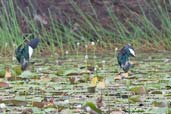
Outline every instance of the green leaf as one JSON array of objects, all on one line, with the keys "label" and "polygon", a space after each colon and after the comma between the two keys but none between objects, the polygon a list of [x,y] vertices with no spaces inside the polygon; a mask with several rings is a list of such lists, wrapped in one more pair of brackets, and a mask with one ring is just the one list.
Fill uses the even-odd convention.
[{"label": "green leaf", "polygon": [[12,68],[13,72],[14,70],[16,74],[19,75],[22,73],[21,66],[15,66]]},{"label": "green leaf", "polygon": [[66,70],[64,73],[65,76],[72,75],[77,75],[81,72],[80,71],[79,69],[68,69],[70,70]]},{"label": "green leaf", "polygon": [[32,78],[36,77],[36,74],[29,71],[24,71],[20,76],[20,77],[25,78]]},{"label": "green leaf", "polygon": [[146,94],[146,90],[147,91],[144,86],[136,86],[138,87],[133,87],[129,90],[132,92],[136,94]]},{"label": "green leaf", "polygon": [[135,103],[136,102],[142,102],[146,99],[144,98],[143,97],[139,95],[134,95],[136,96],[132,96],[129,98],[129,102],[130,101]]},{"label": "green leaf", "polygon": [[92,102],[88,102],[87,101],[86,106],[88,106],[93,110],[99,114],[102,114],[102,111],[96,107],[94,103]]},{"label": "green leaf", "polygon": [[5,75],[5,71],[6,70],[2,69],[0,71],[0,76],[2,79]]}]

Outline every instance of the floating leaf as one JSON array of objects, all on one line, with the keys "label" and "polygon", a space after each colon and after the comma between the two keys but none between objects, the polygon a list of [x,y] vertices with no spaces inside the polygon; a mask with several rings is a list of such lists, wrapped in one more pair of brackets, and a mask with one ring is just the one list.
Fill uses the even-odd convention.
[{"label": "floating leaf", "polygon": [[166,107],[162,108],[164,107],[161,108],[159,107],[155,107],[155,108],[149,110],[149,112],[147,109],[145,114],[170,114],[171,112],[170,108]]},{"label": "floating leaf", "polygon": [[69,69],[65,71],[63,75],[67,76],[80,75],[86,74],[90,74],[90,71],[82,69],[83,70],[76,68],[72,68],[74,69]]},{"label": "floating leaf", "polygon": [[60,76],[64,75],[64,72],[66,72],[62,69],[58,69],[56,73],[54,73],[58,76]]},{"label": "floating leaf", "polygon": [[163,92],[158,90],[154,91],[151,91],[150,94],[163,94]]},{"label": "floating leaf", "polygon": [[4,78],[5,74],[5,70],[3,69],[1,69],[0,72],[0,77],[3,78]]},{"label": "floating leaf", "polygon": [[48,76],[42,76],[41,78],[40,76],[40,81],[44,82],[48,82],[52,79]]},{"label": "floating leaf", "polygon": [[86,74],[90,74],[90,71],[88,70],[80,70],[80,75]]},{"label": "floating leaf", "polygon": [[99,114],[102,114],[102,111],[96,107],[94,103],[92,102],[88,102],[87,101],[86,106],[88,106],[93,110]]},{"label": "floating leaf", "polygon": [[20,75],[22,73],[21,66],[16,66],[12,68],[16,73],[18,75]]},{"label": "floating leaf", "polygon": [[79,75],[79,71],[80,72],[78,69],[68,69],[70,70],[66,70],[64,73],[65,76],[78,75]]},{"label": "floating leaf", "polygon": [[129,90],[135,94],[146,94],[146,90],[144,86],[136,86],[138,87],[133,87]]},{"label": "floating leaf", "polygon": [[146,99],[144,98],[143,97],[139,95],[137,95],[129,97],[129,101],[134,102],[142,102]]},{"label": "floating leaf", "polygon": [[124,114],[124,112],[122,111],[114,111],[110,112],[110,114]]},{"label": "floating leaf", "polygon": [[171,86],[170,85],[166,85],[166,89],[171,89]]},{"label": "floating leaf", "polygon": [[71,110],[67,109],[62,109],[61,114],[72,114]]},{"label": "floating leaf", "polygon": [[95,93],[96,87],[97,86],[90,86],[92,87],[87,87],[88,92],[91,93]]},{"label": "floating leaf", "polygon": [[37,75],[29,71],[25,71],[21,73],[23,74],[20,75],[20,77],[25,78],[35,78],[36,76]]},{"label": "floating leaf", "polygon": [[32,109],[35,114],[39,113],[40,114],[44,114],[44,110],[43,112],[42,109],[37,107],[32,107]]},{"label": "floating leaf", "polygon": [[[57,113],[57,112],[56,108],[47,108],[46,107],[45,112],[48,112],[53,113],[51,112],[56,113]],[[62,113],[62,114],[66,114],[65,113]],[[66,113],[67,114],[68,114],[70,113]],[[71,111],[70,112],[71,114]]]},{"label": "floating leaf", "polygon": [[118,75],[114,77],[114,80],[121,80],[122,79],[121,75]]},{"label": "floating leaf", "polygon": [[100,82],[98,82],[97,87],[97,88],[104,89],[105,87],[105,83],[104,79]]},{"label": "floating leaf", "polygon": [[152,105],[155,107],[168,107],[168,105],[166,101],[155,101],[151,103],[153,104]]},{"label": "floating leaf", "polygon": [[69,77],[69,80],[71,84],[75,84],[76,82],[76,81],[75,77]]},{"label": "floating leaf", "polygon": [[120,80],[128,77],[128,73],[124,73],[122,72],[118,74],[114,77],[114,80]]},{"label": "floating leaf", "polygon": [[0,82],[0,87],[9,87],[9,83],[5,82]]},{"label": "floating leaf", "polygon": [[26,108],[28,109],[24,109],[21,114],[32,114],[33,112],[34,111],[30,108]]},{"label": "floating leaf", "polygon": [[86,67],[88,71],[94,71],[94,66],[89,66],[85,67],[87,66],[83,66],[79,68],[82,69],[86,69]]},{"label": "floating leaf", "polygon": [[35,102],[37,101],[34,102],[33,100],[32,104],[34,107],[43,108],[44,107],[44,103],[40,102]]},{"label": "floating leaf", "polygon": [[13,100],[5,100],[0,102],[4,102],[5,104],[17,106],[26,106],[27,104],[27,102],[26,101],[11,99]]},{"label": "floating leaf", "polygon": [[93,77],[91,80],[91,86],[96,86],[98,79],[97,77]]}]

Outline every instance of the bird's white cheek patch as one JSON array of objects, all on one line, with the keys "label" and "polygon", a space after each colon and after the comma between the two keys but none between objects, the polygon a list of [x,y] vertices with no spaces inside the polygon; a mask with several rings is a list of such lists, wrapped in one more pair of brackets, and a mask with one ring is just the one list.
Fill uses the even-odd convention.
[{"label": "bird's white cheek patch", "polygon": [[135,53],[133,49],[129,48],[130,53],[134,56],[135,56]]},{"label": "bird's white cheek patch", "polygon": [[33,49],[30,45],[29,48],[29,57],[30,59],[33,53]]}]

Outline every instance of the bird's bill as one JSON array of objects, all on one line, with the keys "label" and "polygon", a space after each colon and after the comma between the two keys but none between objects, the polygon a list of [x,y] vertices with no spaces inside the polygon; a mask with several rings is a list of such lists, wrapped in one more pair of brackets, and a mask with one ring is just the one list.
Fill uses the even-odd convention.
[{"label": "bird's bill", "polygon": [[129,48],[129,50],[132,56],[135,57],[135,51],[133,49]]}]

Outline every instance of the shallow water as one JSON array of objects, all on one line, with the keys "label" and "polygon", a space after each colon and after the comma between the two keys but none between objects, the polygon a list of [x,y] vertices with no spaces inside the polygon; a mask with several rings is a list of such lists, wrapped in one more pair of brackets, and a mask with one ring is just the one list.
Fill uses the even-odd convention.
[{"label": "shallow water", "polygon": [[[3,71],[5,66],[9,66],[11,70],[16,77],[12,81],[8,81],[3,78],[0,79],[1,81],[9,84],[9,88],[0,84],[0,102],[5,103],[6,107],[5,110],[1,108],[1,112],[14,113],[20,113],[25,111],[31,111],[34,113],[49,113],[54,114],[59,113],[63,114],[68,113],[74,114],[75,113],[87,113],[85,109],[87,102],[93,102],[96,106],[100,103],[99,109],[106,113],[110,110],[110,112],[114,114],[119,113],[143,114],[160,114],[171,113],[170,109],[171,91],[171,54],[156,53],[150,54],[140,54],[135,58],[131,58],[135,65],[130,71],[129,76],[123,79],[119,80],[115,80],[115,78],[121,70],[117,63],[116,58],[110,55],[100,56],[93,60],[93,55],[90,55],[89,59],[85,62],[84,55],[75,56],[77,55],[68,55],[62,58],[58,59],[56,57],[48,58],[37,58],[33,57],[34,64],[29,66],[31,66],[30,71],[26,71],[20,75],[15,74],[15,71],[11,69],[19,64],[15,61],[12,61],[8,58],[0,62],[1,71]],[[92,93],[87,89],[92,87],[91,79],[96,76],[98,76],[98,83],[104,79],[105,87],[101,86],[104,84],[99,84],[100,86],[96,87],[95,91],[96,92]],[[94,66],[97,66],[96,71],[94,71]],[[99,102],[99,100],[102,96],[102,98]],[[89,69],[87,72],[86,68]]]}]

